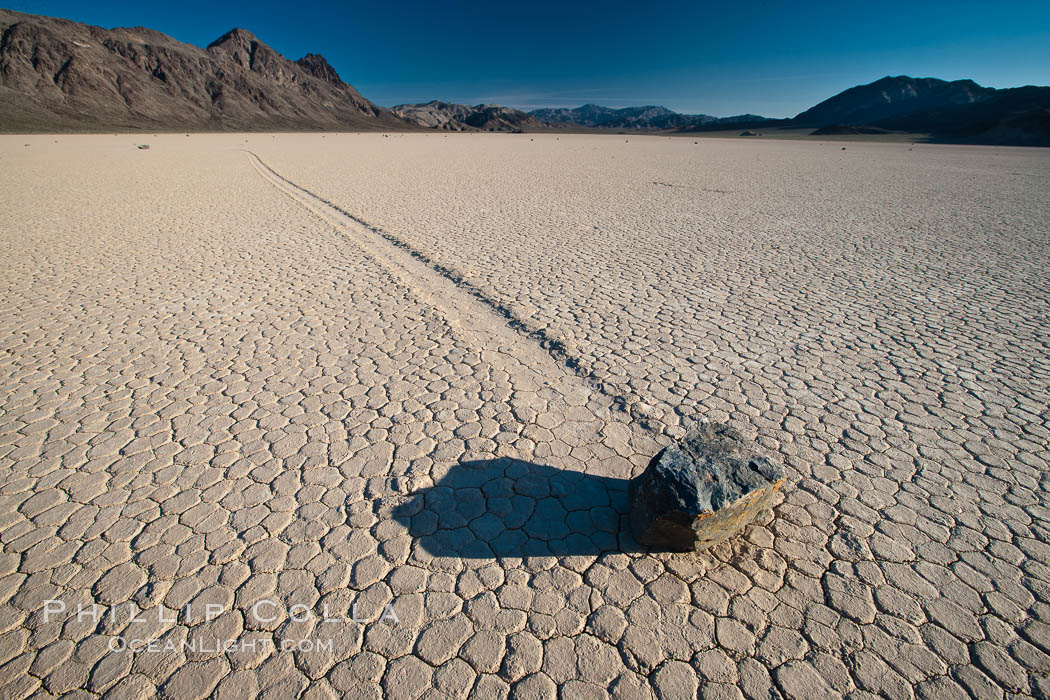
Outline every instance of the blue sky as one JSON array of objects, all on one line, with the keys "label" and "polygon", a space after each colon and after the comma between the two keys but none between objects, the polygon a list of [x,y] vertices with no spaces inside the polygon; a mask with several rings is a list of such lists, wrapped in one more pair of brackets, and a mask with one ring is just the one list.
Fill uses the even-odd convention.
[{"label": "blue sky", "polygon": [[616,107],[659,103],[677,111],[725,116],[747,112],[776,117],[791,116],[848,87],[894,74],[972,80],[995,87],[1050,83],[1050,2],[1029,2],[845,2],[737,3],[604,1],[594,2],[468,3],[457,0],[381,2],[276,2],[271,0],[162,3],[67,0],[7,1],[10,9],[62,17],[107,27],[144,25],[202,47],[235,25],[247,29],[290,59],[319,52],[365,96],[382,105],[438,99],[467,103],[494,102],[516,107],[575,106],[590,102]]}]

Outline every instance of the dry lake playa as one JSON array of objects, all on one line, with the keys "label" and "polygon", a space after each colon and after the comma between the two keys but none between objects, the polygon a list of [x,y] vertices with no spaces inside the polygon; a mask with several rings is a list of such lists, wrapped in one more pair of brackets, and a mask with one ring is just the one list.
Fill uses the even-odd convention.
[{"label": "dry lake playa", "polygon": [[[1049,697],[1050,675],[1050,149],[864,142],[555,134],[180,134],[0,136],[0,681],[3,697],[291,697],[492,698]],[[700,418],[728,422],[783,463],[788,477],[773,509],[739,536],[700,554],[651,553],[634,543],[626,527],[629,479]]]}]

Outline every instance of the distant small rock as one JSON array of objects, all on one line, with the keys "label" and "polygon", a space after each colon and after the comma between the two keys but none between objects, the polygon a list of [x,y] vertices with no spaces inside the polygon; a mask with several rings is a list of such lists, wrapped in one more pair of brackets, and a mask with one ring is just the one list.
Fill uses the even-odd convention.
[{"label": "distant small rock", "polygon": [[750,137],[753,137],[760,136],[760,134],[752,131],[750,130],[746,130],[742,132],[741,131],[740,136]]},{"label": "distant small rock", "polygon": [[642,474],[631,485],[631,525],[638,542],[656,550],[685,552],[703,550],[723,541],[743,528],[770,506],[784,479],[784,469],[768,457],[758,454],[758,446],[727,425],[704,421],[692,427],[681,440],[669,446],[656,455]]},{"label": "distant small rock", "polygon": [[141,144],[136,147],[140,150],[148,150],[150,149],[150,145],[148,144]]}]

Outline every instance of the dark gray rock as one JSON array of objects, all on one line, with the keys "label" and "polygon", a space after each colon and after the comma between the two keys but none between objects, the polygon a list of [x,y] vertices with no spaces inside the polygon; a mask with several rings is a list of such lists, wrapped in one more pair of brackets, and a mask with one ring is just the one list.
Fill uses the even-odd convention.
[{"label": "dark gray rock", "polygon": [[637,541],[653,549],[675,551],[696,551],[705,549],[723,541],[744,527],[770,506],[784,479],[783,467],[758,453],[758,446],[727,425],[703,422],[691,428],[682,440],[664,449],[654,457],[644,472],[631,484],[631,524]]}]

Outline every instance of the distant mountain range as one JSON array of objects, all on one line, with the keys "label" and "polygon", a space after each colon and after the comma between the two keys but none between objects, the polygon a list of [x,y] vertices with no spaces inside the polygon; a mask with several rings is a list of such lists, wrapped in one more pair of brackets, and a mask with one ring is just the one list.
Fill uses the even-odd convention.
[{"label": "distant mountain range", "polygon": [[427,103],[397,105],[392,108],[393,114],[425,128],[454,131],[498,131],[521,132],[529,128],[533,129],[543,127],[542,123],[528,114],[518,110],[498,105],[481,104],[476,106],[448,103],[435,100]]},{"label": "distant mountain range", "polygon": [[723,125],[756,124],[774,120],[755,115],[744,115],[721,118],[704,115],[681,114],[660,106],[648,106],[617,109],[590,104],[573,109],[538,109],[527,112],[496,105],[467,105],[432,101],[427,103],[397,105],[391,109],[397,115],[425,128],[459,131],[524,131],[529,129],[577,127],[591,129],[618,129],[659,130],[682,129],[719,124]]},{"label": "distant mountain range", "polygon": [[539,120],[547,123],[562,124],[595,128],[636,129],[686,129],[692,127],[717,124],[730,125],[745,123],[759,123],[772,120],[756,115],[742,115],[720,118],[702,114],[681,114],[660,106],[648,106],[614,109],[593,104],[587,104],[574,109],[557,108],[532,110],[529,114]]},{"label": "distant mountain range", "polygon": [[0,10],[0,131],[107,130],[376,130],[525,131],[543,129],[684,132],[730,129],[814,129],[816,135],[875,134],[896,131],[930,134],[935,140],[977,143],[1050,145],[1050,87],[988,88],[969,80],[945,81],[933,78],[888,77],[843,91],[790,119],[772,119],[750,114],[720,118],[702,114],[680,114],[659,105],[613,109],[591,104],[572,109],[539,109],[528,112],[491,104],[473,106],[434,101],[422,104],[402,104],[389,111],[370,102],[343,80],[321,55],[310,54],[291,62],[243,29],[233,29],[203,49],[142,27],[106,29],[66,20]]},{"label": "distant mountain range", "polygon": [[813,135],[850,135],[901,132],[931,134],[935,140],[991,144],[1050,145],[1050,87],[1027,87],[1004,89],[985,88],[971,80],[947,81],[931,78],[897,76],[850,88],[789,119],[775,119],[749,114],[721,118],[700,114],[681,114],[658,105],[616,109],[590,104],[572,109],[562,108],[537,109],[527,112],[491,105],[466,106],[439,102],[395,106],[394,113],[422,127],[458,130],[521,131],[542,127],[679,132],[724,130],[730,128],[763,129],[814,129]]}]

